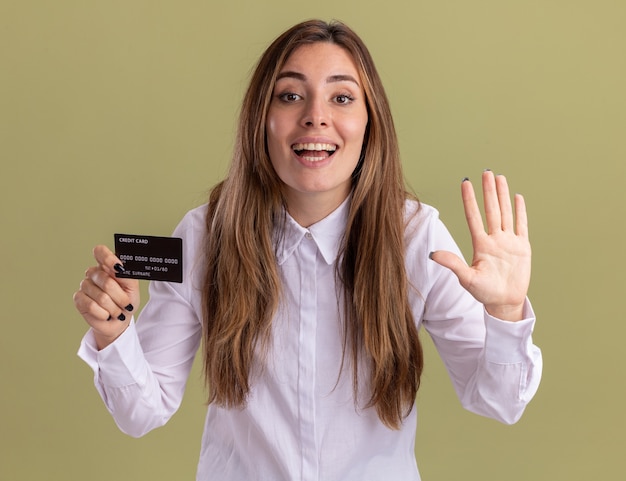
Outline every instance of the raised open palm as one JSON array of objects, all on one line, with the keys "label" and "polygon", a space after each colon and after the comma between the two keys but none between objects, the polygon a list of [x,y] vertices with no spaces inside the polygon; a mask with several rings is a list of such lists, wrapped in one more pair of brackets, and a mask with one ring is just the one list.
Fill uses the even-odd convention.
[{"label": "raised open palm", "polygon": [[521,319],[530,280],[531,266],[531,249],[528,237],[528,227],[526,209],[524,199],[520,194],[515,194],[514,211],[511,202],[508,185],[505,177],[501,175],[496,176],[490,171],[485,171],[482,177],[486,230],[483,223],[480,211],[471,182],[465,178],[462,184],[462,196],[465,213],[471,236],[473,248],[473,258],[469,266],[455,254],[445,251],[438,251],[431,253],[431,259],[454,272],[463,287],[482,303],[491,315],[503,320],[515,321]]}]

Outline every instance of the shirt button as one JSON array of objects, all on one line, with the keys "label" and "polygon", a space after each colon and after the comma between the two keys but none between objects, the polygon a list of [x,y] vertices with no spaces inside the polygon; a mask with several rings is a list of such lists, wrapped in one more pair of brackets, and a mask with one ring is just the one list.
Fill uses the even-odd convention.
[{"label": "shirt button", "polygon": [[312,234],[310,232],[306,232],[305,237],[310,240],[311,238],[312,240]]}]

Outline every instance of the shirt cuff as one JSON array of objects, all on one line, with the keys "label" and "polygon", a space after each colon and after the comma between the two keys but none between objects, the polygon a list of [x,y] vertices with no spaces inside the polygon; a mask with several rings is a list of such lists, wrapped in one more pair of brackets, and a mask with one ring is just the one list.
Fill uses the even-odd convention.
[{"label": "shirt cuff", "polygon": [[131,319],[129,326],[115,341],[98,352],[91,328],[84,336],[77,355],[90,366],[96,375],[97,380],[107,387],[118,388],[134,384],[143,384],[147,376],[144,356],[136,331],[134,319]]},{"label": "shirt cuff", "polygon": [[532,333],[535,322],[535,314],[529,300],[526,299],[523,312],[524,319],[516,322],[505,321],[496,318],[484,311],[486,331],[485,350],[485,359],[490,362],[501,364],[509,364],[521,362],[525,360],[532,345]]}]

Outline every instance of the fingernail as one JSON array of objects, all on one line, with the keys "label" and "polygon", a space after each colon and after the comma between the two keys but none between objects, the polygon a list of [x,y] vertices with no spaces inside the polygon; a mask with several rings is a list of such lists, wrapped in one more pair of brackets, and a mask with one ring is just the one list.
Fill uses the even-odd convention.
[{"label": "fingernail", "polygon": [[464,177],[462,180],[462,183],[470,180],[469,179],[468,177]]},{"label": "fingernail", "polygon": [[434,252],[430,252],[428,256],[430,260],[431,259],[432,261],[433,257]]},{"label": "fingernail", "polygon": [[486,172],[491,172],[491,169],[487,168],[483,171]]},{"label": "fingernail", "polygon": [[109,321],[113,318],[112,317],[110,314],[106,320]]},{"label": "fingernail", "polygon": [[122,264],[118,263],[114,265],[114,269],[116,272],[121,274],[126,272],[126,271]]},{"label": "fingernail", "polygon": [[122,313],[116,318],[121,321],[125,321],[126,320],[126,316]]},{"label": "fingernail", "polygon": [[126,306],[125,309],[126,310],[130,312],[132,312],[134,308],[135,307],[131,304],[130,304]]}]

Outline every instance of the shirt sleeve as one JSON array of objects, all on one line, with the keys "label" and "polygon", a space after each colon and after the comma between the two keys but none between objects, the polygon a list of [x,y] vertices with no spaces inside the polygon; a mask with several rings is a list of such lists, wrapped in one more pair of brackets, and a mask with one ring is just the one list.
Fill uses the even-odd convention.
[{"label": "shirt sleeve", "polygon": [[455,275],[449,270],[428,259],[428,253],[437,250],[447,250],[463,256],[433,208],[422,226],[419,242],[413,242],[412,259],[414,263],[423,265],[426,276],[421,280],[422,324],[431,337],[445,365],[463,407],[474,413],[492,418],[507,424],[516,423],[538,388],[542,370],[542,358],[540,349],[532,343],[532,334],[536,318],[530,303],[527,299],[523,310],[525,319],[518,322],[503,321],[490,316],[481,304],[472,297],[459,283]]},{"label": "shirt sleeve", "polygon": [[136,323],[133,319],[124,333],[104,349],[97,351],[92,331],[88,331],[81,342],[78,354],[93,370],[95,386],[120,429],[127,434],[138,437],[166,423],[180,406],[186,383],[201,337],[201,312],[197,303],[198,279],[194,259],[200,237],[196,231],[201,215],[193,211],[183,219],[173,235],[183,238],[184,282],[180,284],[165,282],[151,282],[149,289],[149,300],[141,312]]}]

